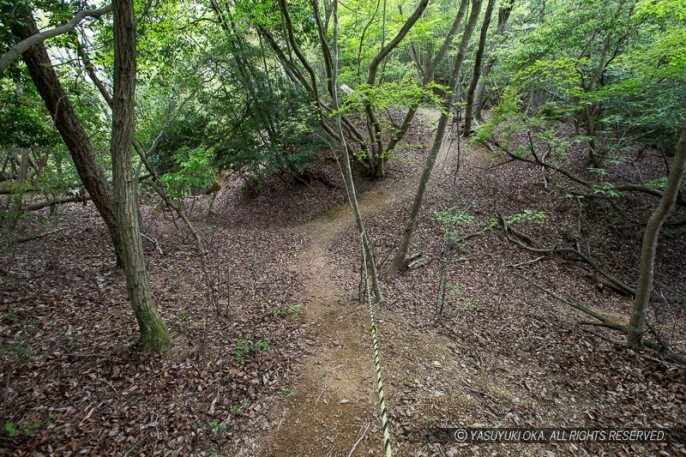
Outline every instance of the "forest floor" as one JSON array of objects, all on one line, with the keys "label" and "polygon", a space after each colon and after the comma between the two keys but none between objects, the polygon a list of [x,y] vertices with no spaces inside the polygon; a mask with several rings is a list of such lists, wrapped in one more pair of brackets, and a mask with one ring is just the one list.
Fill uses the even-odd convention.
[{"label": "forest floor", "polygon": [[[215,201],[213,214],[205,216],[203,200],[192,213],[211,250],[204,265],[189,239],[180,236],[169,215],[152,205],[144,206],[146,247],[156,300],[172,332],[175,344],[165,356],[140,354],[133,345],[137,330],[126,300],[123,278],[114,268],[104,228],[90,206],[70,205],[55,215],[34,215],[20,222],[21,235],[59,230],[41,238],[6,248],[0,261],[1,415],[0,454],[91,454],[311,456],[381,455],[382,447],[367,308],[358,298],[360,256],[358,239],[336,166],[329,160],[316,171],[328,185],[316,180],[306,186],[275,180],[248,196],[238,182],[230,182]],[[462,143],[457,202],[451,201],[449,189],[458,139],[447,139],[430,186],[411,252],[422,252],[429,264],[383,281],[384,301],[377,311],[381,357],[396,456],[512,455],[686,455],[684,444],[665,445],[572,443],[550,444],[430,444],[411,439],[418,430],[439,426],[562,427],[684,427],[686,414],[686,371],[647,351],[639,353],[621,348],[621,337],[601,328],[577,325],[588,319],[531,286],[514,271],[623,322],[628,314],[630,299],[605,288],[580,265],[558,257],[542,257],[510,244],[499,229],[487,230],[460,246],[449,265],[447,305],[437,320],[435,305],[442,263],[443,227],[433,215],[447,208],[470,213],[470,222],[457,226],[463,235],[478,231],[499,212],[508,218],[534,211],[546,215],[542,221],[523,220],[517,228],[549,246],[565,243],[565,228],[581,225],[580,242],[604,267],[627,284],[635,283],[642,226],[621,218],[604,200],[570,198],[561,186],[570,184],[553,175],[545,189],[539,169],[516,163],[506,164],[483,148]],[[402,228],[432,136],[435,114],[426,112],[390,165],[388,178],[376,183],[360,181],[360,204],[380,260],[392,250]],[[661,240],[657,278],[665,295],[686,294],[686,237],[675,234]],[[686,350],[686,313],[682,305],[663,304],[653,317],[663,337],[675,348]],[[646,216],[649,205],[639,197],[620,203],[635,216]],[[567,164],[585,173],[582,151],[571,150]],[[661,158],[647,153],[643,158],[661,176]],[[632,167],[614,170],[621,178],[632,179]]]}]

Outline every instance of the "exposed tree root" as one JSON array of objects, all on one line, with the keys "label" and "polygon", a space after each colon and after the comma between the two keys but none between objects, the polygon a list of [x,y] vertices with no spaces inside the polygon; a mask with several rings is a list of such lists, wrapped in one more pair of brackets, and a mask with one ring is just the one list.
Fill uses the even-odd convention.
[{"label": "exposed tree root", "polygon": [[628,296],[635,296],[635,290],[608,273],[606,270],[601,267],[588,255],[582,252],[578,245],[574,247],[569,246],[548,248],[549,247],[540,247],[540,244],[527,235],[517,230],[508,224],[502,214],[496,213],[508,241],[532,252],[551,255],[571,255],[584,262],[590,266],[593,270],[602,276],[608,281],[603,283],[621,293]]},{"label": "exposed tree root", "polygon": [[[523,275],[513,271],[512,274],[526,281],[539,290],[549,295],[560,302],[571,307],[596,319],[599,322],[582,322],[582,325],[591,325],[605,327],[622,333],[628,335],[630,331],[629,327],[612,320],[593,309],[576,302],[567,299],[546,288]],[[686,356],[675,352],[658,337],[658,342],[643,339],[641,345],[653,350],[661,354],[671,360],[682,365],[686,366]]]}]

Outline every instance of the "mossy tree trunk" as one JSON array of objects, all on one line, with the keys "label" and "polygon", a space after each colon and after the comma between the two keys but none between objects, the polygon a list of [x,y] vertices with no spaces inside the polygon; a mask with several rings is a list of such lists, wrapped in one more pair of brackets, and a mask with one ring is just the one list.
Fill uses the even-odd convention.
[{"label": "mossy tree trunk", "polygon": [[112,155],[114,198],[115,215],[121,240],[124,271],[126,278],[128,296],[140,329],[141,346],[143,350],[162,352],[169,346],[170,338],[168,331],[153,301],[141,242],[131,153],[133,146],[136,63],[135,21],[133,0],[113,0],[114,49],[114,77]]}]

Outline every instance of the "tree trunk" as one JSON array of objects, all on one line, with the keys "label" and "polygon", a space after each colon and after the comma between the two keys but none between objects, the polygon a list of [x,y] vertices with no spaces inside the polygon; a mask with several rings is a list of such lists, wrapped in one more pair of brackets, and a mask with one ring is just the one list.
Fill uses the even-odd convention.
[{"label": "tree trunk", "polygon": [[401,244],[388,270],[389,275],[398,273],[403,266],[414,230],[416,225],[424,194],[438,154],[441,148],[450,115],[450,108],[454,104],[460,79],[461,69],[469,42],[479,16],[482,0],[472,0],[472,9],[454,62],[451,85],[452,95],[446,99],[443,108],[429,156],[426,161],[414,200],[410,215],[406,224]]},{"label": "tree trunk", "polygon": [[[181,206],[173,202],[167,194],[166,190],[159,180],[159,175],[155,168],[147,158],[147,154],[138,140],[134,137],[133,142],[133,146],[143,164],[152,178],[150,184],[153,189],[169,208],[175,211],[182,220],[196,240],[198,249],[203,256],[204,250],[202,239],[200,235],[194,227]],[[98,77],[86,50],[79,46],[77,50],[83,62],[87,74],[98,90],[110,109],[114,108],[112,97],[103,83]],[[155,142],[153,142],[151,149],[155,149]]]},{"label": "tree trunk", "polygon": [[488,0],[488,2],[484,18],[480,34],[479,42],[475,58],[473,76],[468,89],[467,98],[467,103],[465,111],[465,119],[464,136],[467,137],[471,134],[471,126],[473,119],[473,112],[475,93],[477,85],[479,81],[488,32],[489,27],[494,6],[496,0]]},{"label": "tree trunk", "polygon": [[[386,161],[383,144],[383,129],[375,114],[371,101],[366,96],[363,101],[367,118],[366,120],[370,138],[371,149],[369,161],[375,178],[383,178],[385,175],[385,165]],[[379,66],[384,62],[387,56],[396,48],[409,32],[422,15],[428,4],[428,0],[420,0],[412,15],[408,18],[395,36],[387,45],[383,46],[379,53],[375,56],[370,64],[367,81],[368,86],[373,88],[376,84],[376,78]]]},{"label": "tree trunk", "polygon": [[[367,263],[365,267],[368,268],[374,298],[377,302],[381,302],[382,296],[373,248],[365,229],[360,209],[358,203],[350,159],[351,154],[349,152],[346,139],[343,133],[342,117],[340,113],[336,113],[335,118],[336,126],[342,148],[343,168],[342,173],[344,177],[348,199],[352,209],[356,224],[361,240]],[[339,104],[337,82],[339,54],[337,39],[338,35],[337,8],[337,4],[334,4],[334,34],[333,53],[330,63],[329,73],[331,76],[332,98],[334,110],[338,112]],[[325,34],[321,33],[320,38],[325,54],[329,52]],[[315,1],[315,14],[318,14],[317,4]]]},{"label": "tree trunk", "polygon": [[[55,72],[44,44],[42,42],[26,50],[22,55],[34,83],[49,112],[62,139],[69,150],[80,178],[108,228],[119,267],[122,259],[120,244],[118,237],[109,185],[102,170],[97,162],[94,149],[87,134],[83,128],[71,103]],[[11,31],[18,39],[25,39],[39,32],[29,8],[16,7],[7,14],[14,12],[19,13],[10,24]]]},{"label": "tree trunk", "polygon": [[[436,55],[431,61],[423,75],[422,86],[424,87],[433,81],[436,69],[446,55],[462,21],[468,6],[470,0],[461,0],[457,12],[450,29]],[[411,123],[419,107],[419,103],[414,103],[409,108],[399,129],[394,132],[391,139],[386,147],[385,155],[389,155],[404,136],[408,130]]]},{"label": "tree trunk", "polygon": [[112,155],[115,214],[118,225],[122,248],[124,273],[126,277],[128,296],[139,325],[142,349],[161,352],[167,348],[170,342],[170,336],[162,319],[153,302],[147,273],[138,224],[137,207],[131,152],[133,146],[136,61],[135,22],[133,0],[113,0],[114,53],[114,77]]},{"label": "tree trunk", "polygon": [[[473,99],[473,110],[475,119],[481,121],[484,101],[484,96],[485,82],[496,61],[496,57],[492,54],[491,56],[481,70],[481,74],[477,84]],[[515,0],[512,0],[502,5],[498,13],[498,21],[495,34],[496,36],[501,37],[504,35],[508,20],[514,6]]]},{"label": "tree trunk", "polygon": [[654,269],[657,246],[662,225],[674,208],[686,167],[686,124],[681,129],[681,136],[671,163],[667,184],[659,203],[646,225],[641,252],[641,261],[636,296],[629,326],[628,345],[637,346],[641,344],[646,322],[646,312],[648,307],[653,286]]},{"label": "tree trunk", "polygon": [[483,96],[485,85],[485,81],[490,69],[488,65],[483,68],[482,74],[477,83],[474,95],[473,102],[473,109],[474,117],[478,122],[483,120],[482,114],[483,106]]},{"label": "tree trunk", "polygon": [[[23,196],[26,190],[26,182],[28,178],[29,160],[30,149],[26,148],[21,149],[19,172],[16,183],[19,187],[13,198],[13,209],[11,213],[11,217],[9,227],[11,230],[15,229],[20,217],[21,213]],[[10,154],[9,150],[7,154]]]}]

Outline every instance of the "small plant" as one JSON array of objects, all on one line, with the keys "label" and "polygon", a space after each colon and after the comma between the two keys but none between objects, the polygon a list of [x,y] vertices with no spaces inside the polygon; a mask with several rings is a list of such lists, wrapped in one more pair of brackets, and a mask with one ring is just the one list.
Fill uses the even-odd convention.
[{"label": "small plant", "polygon": [[188,321],[190,317],[190,313],[187,310],[183,309],[179,311],[179,320],[182,322],[186,322]]},{"label": "small plant", "polygon": [[611,166],[615,166],[620,165],[626,162],[626,158],[619,156],[610,156],[605,158],[604,163],[607,165]]},{"label": "small plant", "polygon": [[32,360],[32,356],[31,352],[29,348],[20,344],[16,344],[8,347],[0,346],[0,355],[7,353],[14,355],[18,361],[22,362],[26,362]]},{"label": "small plant", "polygon": [[465,210],[458,213],[455,213],[449,209],[447,210],[437,211],[432,214],[433,219],[439,223],[443,228],[445,235],[448,239],[455,239],[458,226],[462,226],[463,227],[473,225],[475,221],[475,217]]},{"label": "small plant", "polygon": [[250,397],[245,397],[242,402],[241,404],[235,404],[231,406],[230,410],[232,414],[236,415],[240,414],[242,410],[250,405],[251,401]]},{"label": "small plant", "polygon": [[618,192],[613,184],[608,182],[604,182],[597,184],[593,184],[592,187],[593,194],[600,195],[604,195],[612,198],[616,198],[620,197],[620,193]]},{"label": "small plant", "polygon": [[448,293],[452,296],[459,296],[463,293],[460,287],[454,284],[450,283],[447,286]]},{"label": "small plant", "polygon": [[19,318],[17,314],[12,312],[2,313],[1,320],[2,322],[8,324],[13,324],[17,322]]},{"label": "small plant", "polygon": [[451,303],[454,307],[466,310],[470,310],[474,309],[473,303],[469,300],[465,298],[462,298],[462,289],[458,286],[454,284],[450,283],[447,286],[447,290],[448,294],[452,297]]},{"label": "small plant", "polygon": [[651,188],[660,191],[664,189],[667,183],[667,177],[661,177],[647,182],[646,184]]},{"label": "small plant", "polygon": [[272,348],[270,347],[269,340],[265,338],[260,339],[256,341],[249,335],[246,335],[235,344],[235,360],[239,365],[243,364],[248,356],[261,351],[271,352]]},{"label": "small plant", "polygon": [[15,424],[11,421],[6,421],[4,427],[7,434],[10,438],[14,438],[17,434],[17,429]]},{"label": "small plant", "polygon": [[289,305],[285,305],[274,308],[270,311],[271,317],[278,318],[287,317],[294,318],[298,316],[300,312],[301,306],[298,304],[293,304]]},{"label": "small plant", "polygon": [[453,227],[459,224],[473,224],[475,220],[473,215],[466,211],[462,211],[456,214],[449,210],[445,210],[443,211],[438,211],[433,213],[433,217],[436,221],[445,226]]},{"label": "small plant", "polygon": [[456,308],[457,308],[468,311],[475,309],[475,307],[471,300],[465,299],[458,299],[451,303]]},{"label": "small plant", "polygon": [[209,424],[210,430],[214,433],[218,435],[223,435],[227,433],[228,429],[226,425],[223,422],[221,423],[215,420],[212,420]]},{"label": "small plant", "polygon": [[534,211],[529,209],[525,209],[524,211],[510,216],[506,219],[509,225],[515,225],[528,222],[539,223],[543,222],[547,216],[544,212],[538,211]]},{"label": "small plant", "polygon": [[31,413],[31,415],[25,418],[20,422],[19,426],[20,430],[23,435],[29,436],[33,434],[42,428],[44,424],[40,417],[35,413]]},{"label": "small plant", "polygon": [[282,392],[282,395],[286,398],[291,397],[295,392],[293,388],[284,388]]},{"label": "small plant", "polygon": [[[509,216],[505,218],[508,225],[516,225],[529,222],[536,223],[541,223],[547,218],[547,214],[544,212],[525,209],[524,211]],[[486,222],[484,226],[484,230],[492,230],[497,228],[500,226],[500,222],[497,218],[493,217]]]},{"label": "small plant", "polygon": [[34,434],[47,424],[54,421],[54,416],[49,413],[45,421],[40,417],[38,413],[31,412],[17,423],[10,421],[6,421],[4,425],[5,432],[9,438],[13,438],[21,436],[30,436]]}]

